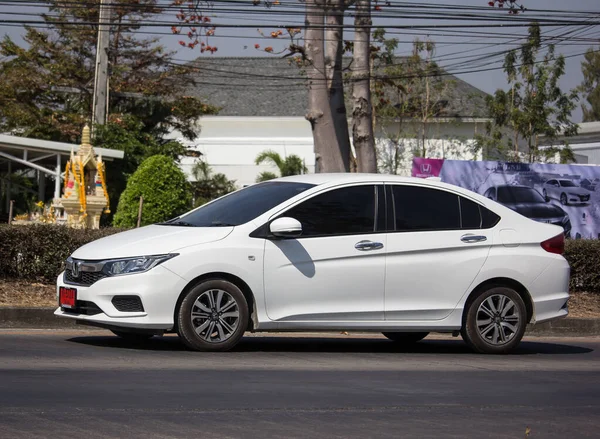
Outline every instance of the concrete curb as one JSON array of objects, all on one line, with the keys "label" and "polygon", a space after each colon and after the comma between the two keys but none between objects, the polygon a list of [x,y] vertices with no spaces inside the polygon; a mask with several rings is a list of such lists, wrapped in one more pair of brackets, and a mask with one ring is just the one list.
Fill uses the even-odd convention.
[{"label": "concrete curb", "polygon": [[[82,326],[76,324],[74,320],[59,318],[53,315],[55,308],[0,308],[0,328],[37,329],[65,329],[82,328]],[[527,331],[527,335],[534,336],[553,336],[558,337],[563,336],[567,337],[580,336],[600,336],[600,318],[565,318],[544,323],[529,327]],[[85,326],[86,329],[92,329],[92,327]]]}]

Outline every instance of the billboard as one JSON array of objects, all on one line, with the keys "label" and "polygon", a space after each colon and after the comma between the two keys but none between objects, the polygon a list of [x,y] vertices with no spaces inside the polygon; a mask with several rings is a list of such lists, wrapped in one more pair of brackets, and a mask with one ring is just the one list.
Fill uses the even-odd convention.
[{"label": "billboard", "polygon": [[468,189],[500,203],[536,221],[563,226],[566,236],[576,239],[600,239],[600,166],[524,163],[513,163],[497,161],[473,161],[413,158],[412,176],[424,178],[431,177],[439,177],[441,181]]}]

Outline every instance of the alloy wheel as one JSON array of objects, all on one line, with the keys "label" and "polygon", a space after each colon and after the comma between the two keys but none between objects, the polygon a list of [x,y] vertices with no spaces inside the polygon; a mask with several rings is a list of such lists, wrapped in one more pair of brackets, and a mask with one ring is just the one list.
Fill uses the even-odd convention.
[{"label": "alloy wheel", "polygon": [[240,320],[240,312],[238,304],[234,297],[226,291],[219,289],[211,289],[202,293],[195,301],[192,307],[191,314],[191,320],[192,326],[198,336],[210,343],[220,343],[229,339],[235,332]]},{"label": "alloy wheel", "polygon": [[510,298],[502,294],[495,294],[484,300],[480,305],[477,311],[476,323],[478,332],[483,340],[490,344],[497,346],[503,345],[510,342],[520,329],[521,321],[521,317],[518,308]]}]

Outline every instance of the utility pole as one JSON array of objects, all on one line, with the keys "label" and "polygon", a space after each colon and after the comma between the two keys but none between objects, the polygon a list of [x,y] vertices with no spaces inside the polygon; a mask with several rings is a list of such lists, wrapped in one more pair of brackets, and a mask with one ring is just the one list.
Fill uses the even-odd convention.
[{"label": "utility pole", "polygon": [[104,125],[106,122],[108,98],[108,54],[110,35],[110,23],[111,13],[109,0],[100,0],[99,20],[97,44],[95,78],[93,104],[93,125]]}]

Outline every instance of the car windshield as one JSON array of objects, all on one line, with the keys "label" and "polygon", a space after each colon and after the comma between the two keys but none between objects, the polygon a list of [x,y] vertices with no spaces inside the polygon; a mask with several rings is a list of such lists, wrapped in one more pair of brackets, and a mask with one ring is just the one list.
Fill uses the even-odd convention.
[{"label": "car windshield", "polygon": [[497,198],[498,202],[510,204],[521,203],[543,203],[545,202],[541,194],[534,189],[526,187],[517,187],[506,186],[498,188],[498,194]]},{"label": "car windshield", "polygon": [[237,226],[248,222],[266,212],[281,203],[314,186],[310,184],[290,182],[264,182],[239,190],[209,204],[176,218],[160,224],[165,225],[195,227],[216,227]]},{"label": "car windshield", "polygon": [[565,187],[576,187],[576,186],[572,181],[568,180],[559,180],[560,184],[560,186]]}]

